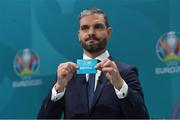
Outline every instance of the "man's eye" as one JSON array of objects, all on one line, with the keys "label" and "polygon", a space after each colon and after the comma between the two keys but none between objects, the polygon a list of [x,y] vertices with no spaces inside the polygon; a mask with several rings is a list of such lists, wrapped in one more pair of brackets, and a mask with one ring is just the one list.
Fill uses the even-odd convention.
[{"label": "man's eye", "polygon": [[81,26],[81,30],[84,30],[82,31],[87,30],[90,28],[87,26]]},{"label": "man's eye", "polygon": [[96,29],[104,29],[106,27],[102,24],[97,24],[93,27]]}]

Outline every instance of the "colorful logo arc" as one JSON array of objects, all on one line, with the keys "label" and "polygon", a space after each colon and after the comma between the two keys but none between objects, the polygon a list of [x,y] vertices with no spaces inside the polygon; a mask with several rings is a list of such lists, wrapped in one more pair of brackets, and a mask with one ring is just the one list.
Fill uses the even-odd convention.
[{"label": "colorful logo arc", "polygon": [[14,69],[17,75],[21,77],[26,77],[31,76],[38,70],[40,65],[40,61],[38,56],[35,52],[28,48],[24,49],[23,50],[18,52],[15,57],[14,62]]},{"label": "colorful logo arc", "polygon": [[177,33],[173,31],[166,33],[161,36],[158,41],[156,46],[156,50],[158,58],[163,62],[166,62],[164,63],[171,61],[180,61],[180,33]]}]

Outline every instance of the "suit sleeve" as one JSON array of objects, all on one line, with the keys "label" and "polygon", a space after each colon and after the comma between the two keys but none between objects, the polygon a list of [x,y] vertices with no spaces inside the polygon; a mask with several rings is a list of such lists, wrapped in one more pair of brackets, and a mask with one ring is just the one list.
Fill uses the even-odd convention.
[{"label": "suit sleeve", "polygon": [[144,101],[144,97],[142,89],[140,83],[138,79],[138,73],[136,68],[132,67],[129,67],[121,73],[123,78],[127,84],[128,86],[128,91],[127,96],[123,99],[119,99],[120,106],[124,114],[127,118],[149,118],[149,115],[146,107]]},{"label": "suit sleeve", "polygon": [[65,103],[64,99],[64,95],[62,98],[55,102],[51,100],[51,93],[52,95],[51,89],[48,95],[43,102],[41,106],[40,110],[38,114],[37,119],[60,119],[64,110],[64,101]]}]

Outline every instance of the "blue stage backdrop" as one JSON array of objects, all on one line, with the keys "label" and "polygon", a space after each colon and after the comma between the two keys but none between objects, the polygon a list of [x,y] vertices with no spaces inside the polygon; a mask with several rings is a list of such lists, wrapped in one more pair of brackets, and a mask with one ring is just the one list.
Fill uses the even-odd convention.
[{"label": "blue stage backdrop", "polygon": [[113,29],[113,33],[108,45],[108,49],[114,57],[121,61],[137,66],[139,73],[139,77],[142,84],[145,95],[145,99],[151,118],[158,118],[162,119],[173,118],[180,118],[180,63],[179,65],[180,57],[180,1],[178,0],[0,0],[0,85],[0,118],[35,118],[41,105],[42,101],[52,87],[52,83],[55,79],[56,70],[58,65],[59,64],[66,61],[75,61],[77,57],[82,55],[82,50],[77,38],[78,24],[78,15],[84,8],[93,7],[98,7],[104,10],[109,17],[109,22]]}]

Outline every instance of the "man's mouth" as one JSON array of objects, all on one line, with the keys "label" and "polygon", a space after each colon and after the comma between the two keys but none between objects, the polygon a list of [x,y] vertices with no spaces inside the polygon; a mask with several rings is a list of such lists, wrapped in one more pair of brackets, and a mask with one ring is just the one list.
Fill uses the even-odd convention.
[{"label": "man's mouth", "polygon": [[94,39],[89,39],[85,42],[90,43],[95,43],[99,41],[95,39]]},{"label": "man's mouth", "polygon": [[98,39],[96,38],[89,38],[85,41],[98,41]]},{"label": "man's mouth", "polygon": [[94,39],[93,39],[89,39],[86,41],[98,41]]}]

